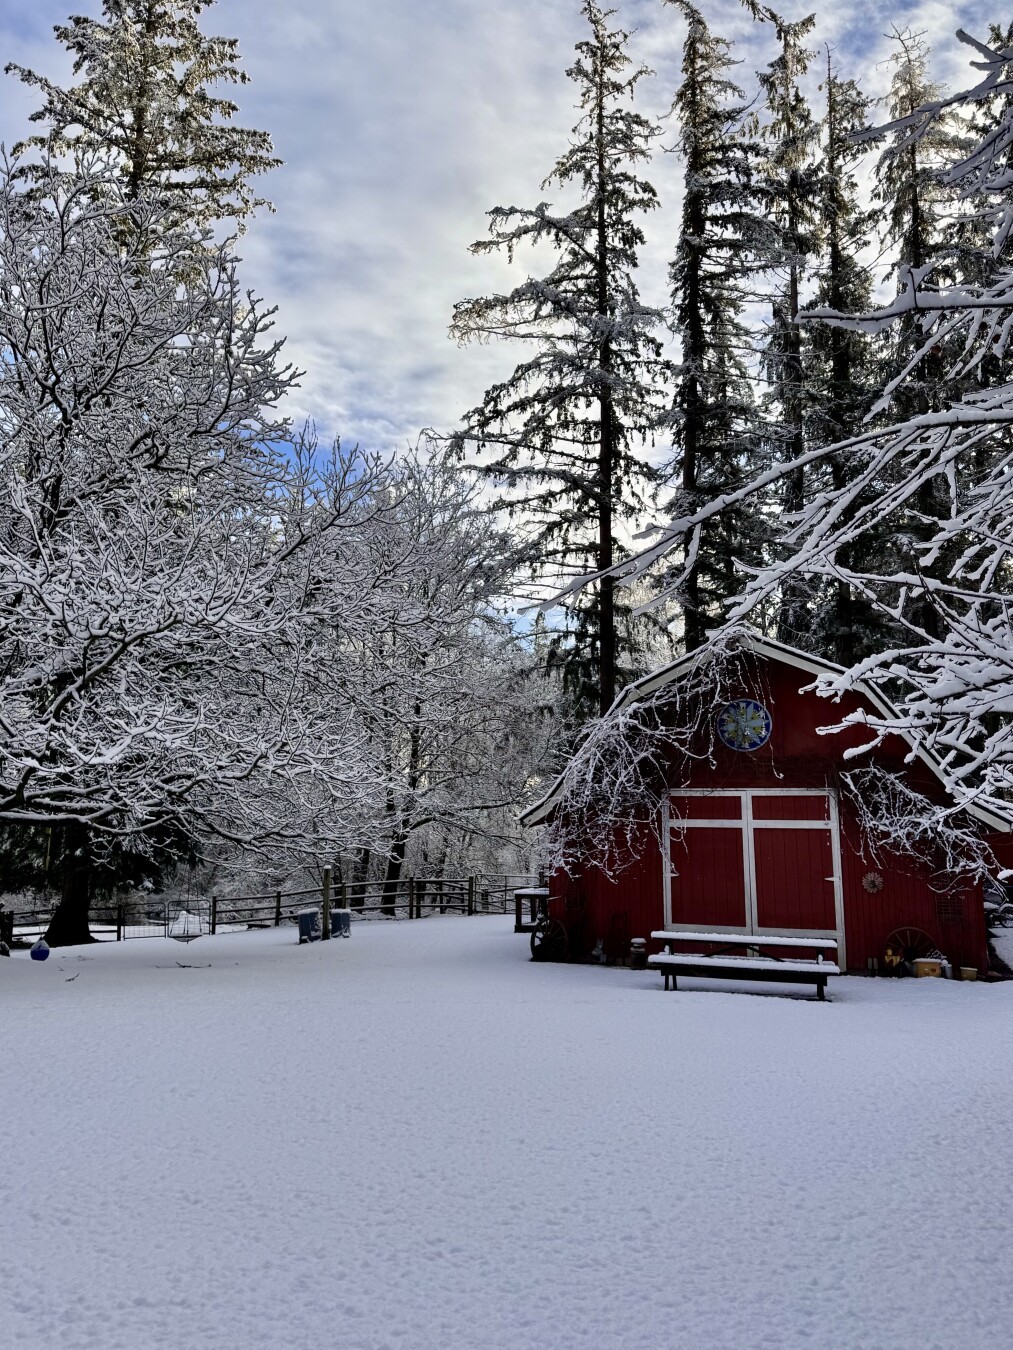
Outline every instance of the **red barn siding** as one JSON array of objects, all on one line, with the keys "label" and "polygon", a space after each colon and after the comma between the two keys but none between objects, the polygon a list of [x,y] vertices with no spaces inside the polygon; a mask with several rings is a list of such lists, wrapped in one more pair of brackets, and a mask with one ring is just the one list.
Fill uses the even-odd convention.
[{"label": "red barn siding", "polygon": [[[848,796],[837,791],[842,771],[874,762],[895,772],[932,800],[942,800],[941,784],[921,762],[905,763],[910,748],[899,738],[888,738],[870,757],[844,762],[844,750],[866,744],[871,735],[859,725],[837,735],[820,735],[818,730],[869,704],[859,695],[848,695],[835,704],[798,690],[808,676],[789,664],[753,656],[738,689],[729,696],[759,698],[771,712],[774,726],[767,744],[754,752],[735,752],[717,741],[708,756],[694,762],[690,782],[673,780],[673,786],[699,791],[765,789],[778,794],[751,799],[756,821],[826,820],[826,798],[791,795],[793,789],[821,789],[836,793],[840,820],[841,880],[848,970],[865,971],[871,958],[880,958],[888,935],[899,927],[920,927],[954,964],[988,969],[981,887],[964,881],[941,893],[930,864],[905,856],[875,857],[864,843]],[[656,832],[644,826],[631,864],[612,879],[588,863],[572,875],[557,873],[552,880],[552,913],[567,925],[573,955],[588,954],[600,940],[610,959],[624,959],[632,937],[646,937],[664,922],[663,859]],[[830,834],[818,829],[778,829],[775,824],[756,831],[758,927],[835,929]],[[677,843],[682,881],[697,897],[691,918],[680,912],[680,921],[718,926],[744,923],[744,894],[722,862],[741,846],[741,831],[731,827],[688,826]],[[739,798],[675,795],[672,812],[688,820],[741,820]],[[872,871],[884,877],[881,892],[866,890],[862,879]]]},{"label": "red barn siding", "polygon": [[755,833],[755,856],[758,924],[760,928],[834,930],[836,926],[835,899],[832,878],[834,870],[830,830],[791,830],[766,829]]},{"label": "red barn siding", "polygon": [[601,939],[608,959],[621,960],[628,956],[631,937],[646,936],[661,923],[663,886],[661,856],[655,833],[650,827],[643,827],[637,858],[616,877],[610,878],[597,868],[587,865],[575,876],[559,870],[550,881],[551,913],[565,924],[570,934],[571,953],[586,956]]},{"label": "red barn siding", "polygon": [[679,876],[678,881],[673,880],[673,908],[678,914],[679,921],[685,924],[740,925],[745,921],[746,897],[742,865],[742,840],[741,829],[708,828],[686,829],[682,836],[672,840],[673,865]]},{"label": "red barn siding", "polygon": [[773,821],[792,821],[801,820],[824,821],[829,819],[829,805],[826,796],[803,795],[792,796],[787,790],[783,795],[758,797],[753,801],[753,814],[755,819]]},{"label": "red barn siding", "polygon": [[700,797],[677,794],[671,798],[671,809],[673,817],[685,820],[716,819],[737,820],[741,819],[741,799],[731,796]]},{"label": "red barn siding", "polygon": [[[981,886],[964,882],[947,891],[939,889],[940,882],[927,864],[908,856],[882,853],[875,857],[863,846],[858,823],[849,812],[842,822],[842,855],[845,913],[849,970],[866,970],[870,958],[880,959],[886,939],[895,929],[908,926],[922,929],[955,966],[974,966],[983,974],[988,966],[986,933]],[[871,872],[883,878],[883,889],[877,892],[866,891],[862,879]]]}]

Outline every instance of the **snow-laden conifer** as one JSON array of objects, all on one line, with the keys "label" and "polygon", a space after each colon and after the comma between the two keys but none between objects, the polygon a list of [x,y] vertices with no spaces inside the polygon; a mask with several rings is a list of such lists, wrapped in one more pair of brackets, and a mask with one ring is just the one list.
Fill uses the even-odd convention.
[{"label": "snow-laden conifer", "polygon": [[[838,310],[867,309],[872,299],[872,277],[866,262],[872,250],[876,213],[864,204],[857,171],[867,148],[855,139],[868,123],[870,103],[855,81],[841,77],[828,48],[822,90],[825,100],[820,136],[816,186],[816,212],[822,225],[821,248],[814,262],[814,296],[808,307],[828,306]],[[807,331],[809,372],[805,413],[806,445],[831,445],[845,438],[866,418],[883,364],[878,346],[866,334],[814,325]],[[814,589],[813,622],[804,646],[844,664],[883,644],[884,621],[850,586],[839,579]],[[851,468],[847,455],[832,455],[824,465],[813,469],[807,489],[812,495],[826,482],[838,490],[847,482]],[[866,548],[881,552],[884,541],[866,540]]]},{"label": "snow-laden conifer", "polygon": [[249,77],[240,66],[237,39],[203,34],[198,18],[215,0],[102,0],[102,17],[75,16],[55,29],[57,39],[73,57],[78,82],[64,89],[40,73],[12,63],[6,69],[43,94],[43,105],[30,117],[41,129],[14,149],[16,154],[32,148],[50,156],[108,156],[117,169],[127,201],[157,190],[164,200],[177,202],[182,215],[201,225],[220,218],[241,218],[265,203],[250,186],[250,179],[278,165],[268,133],[233,125],[238,106],[215,90],[215,85],[245,85]]},{"label": "snow-laden conifer", "polygon": [[[572,208],[557,210],[544,201],[533,208],[499,207],[490,212],[490,238],[473,245],[473,252],[503,251],[511,260],[521,244],[549,245],[557,260],[544,278],[529,277],[511,292],[461,301],[455,308],[451,332],[460,341],[497,337],[526,345],[527,355],[506,380],[490,388],[454,438],[461,452],[476,454],[526,534],[535,571],[552,576],[608,569],[621,554],[618,533],[623,522],[634,519],[652,493],[654,474],[638,450],[666,414],[666,366],[657,333],[661,315],[641,302],[634,277],[644,236],[638,218],[658,205],[654,188],[641,175],[657,128],[631,106],[645,67],[632,67],[626,31],[608,26],[613,12],[586,0],[582,10],[590,30],[567,73],[577,87],[581,117],[570,144],[543,185],[576,194]],[[564,653],[569,689],[584,708],[605,710],[637,661],[629,633],[618,620],[611,576],[578,597],[572,643]]]},{"label": "snow-laden conifer", "polygon": [[[759,439],[750,370],[752,334],[743,315],[759,261],[769,253],[771,232],[757,209],[758,144],[746,127],[745,94],[732,77],[735,62],[728,41],[713,34],[700,10],[688,0],[668,0],[678,8],[686,24],[680,80],[673,107],[679,122],[678,147],[685,175],[680,229],[670,274],[675,329],[682,351],[676,382],[673,477],[678,486],[670,508],[680,514],[747,480],[755,470]],[[700,645],[724,602],[740,588],[734,559],[759,560],[763,530],[754,511],[714,521],[701,535],[696,557],[686,569],[681,589],[684,641],[688,651]]]},{"label": "snow-laden conifer", "polygon": [[[828,695],[863,679],[879,684],[895,701],[902,724],[919,748],[937,757],[956,805],[937,808],[942,817],[971,801],[1007,810],[1013,781],[1013,468],[1007,433],[1013,424],[1013,385],[1003,372],[1013,333],[1013,111],[1009,103],[1013,47],[990,47],[962,31],[957,36],[972,49],[979,81],[963,92],[933,100],[882,130],[895,138],[895,157],[920,144],[955,111],[995,110],[973,144],[946,172],[944,186],[992,226],[992,266],[980,280],[950,280],[928,260],[921,267],[902,266],[897,297],[879,308],[847,315],[826,307],[801,316],[806,320],[872,335],[907,322],[917,342],[904,370],[883,392],[868,428],[830,447],[814,447],[796,461],[776,465],[746,488],[668,526],[626,571],[633,577],[685,543],[712,513],[730,509],[789,474],[835,457],[847,459],[848,480],[813,497],[784,529],[785,556],[759,572],[730,612],[740,617],[776,593],[788,576],[846,584],[893,624],[900,640],[818,685]],[[913,414],[905,394],[908,380],[920,387],[919,364],[938,350],[953,351],[943,373],[953,397]],[[863,566],[865,540],[892,532],[907,545],[908,565],[889,572]],[[873,742],[895,730],[897,722],[868,713],[861,717]]]},{"label": "snow-laden conifer", "polygon": [[[943,174],[960,149],[959,128],[952,108],[928,124],[921,138],[888,137],[876,167],[876,194],[885,214],[886,238],[896,249],[896,268],[921,268],[938,259],[945,246],[946,218],[952,214],[953,198]],[[921,34],[895,29],[891,36],[895,46],[890,58],[891,78],[886,102],[890,118],[895,122],[915,116],[921,107],[940,100],[945,90],[931,77],[929,66],[930,50]]]},{"label": "snow-laden conifer", "polygon": [[[813,14],[793,23],[770,11],[768,17],[773,22],[780,51],[759,77],[763,101],[761,133],[766,149],[761,193],[774,229],[769,265],[773,284],[770,327],[764,344],[762,369],[767,385],[765,400],[772,454],[775,458],[797,460],[805,448],[805,421],[811,376],[803,337],[796,320],[800,309],[802,291],[819,242],[820,222],[818,208],[816,153],[820,128],[802,86],[814,54],[805,44],[816,22]],[[777,628],[780,639],[798,645],[812,627],[812,590],[794,576],[787,580],[780,598]],[[801,509],[806,493],[805,471],[799,467],[780,479],[780,509],[789,513]]]}]

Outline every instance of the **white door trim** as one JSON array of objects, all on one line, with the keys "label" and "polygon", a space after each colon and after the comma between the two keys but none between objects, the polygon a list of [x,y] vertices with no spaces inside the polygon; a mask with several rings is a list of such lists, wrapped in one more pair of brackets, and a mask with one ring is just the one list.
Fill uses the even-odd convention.
[{"label": "white door trim", "polygon": [[669,807],[669,800],[667,796],[662,805],[662,822],[661,838],[663,893],[663,905],[664,927],[669,927],[672,922],[671,887],[672,857],[671,821]]},{"label": "white door trim", "polygon": [[[663,868],[663,909],[665,926],[672,924],[672,834],[689,828],[738,828],[742,834],[746,927],[758,936],[792,935],[836,938],[838,945],[838,965],[846,970],[846,955],[839,810],[836,794],[830,787],[822,789],[743,788],[739,789],[681,789],[673,791],[662,806]],[[832,876],[825,879],[833,883],[836,930],[760,928],[757,924],[754,832],[765,828],[830,830]],[[828,816],[827,820],[786,821],[753,819],[752,799],[758,796],[800,797],[820,796],[828,800]],[[671,803],[672,797],[739,797],[742,809],[738,818],[681,818],[672,814]],[[734,925],[697,924],[679,924],[687,931],[741,932]]]},{"label": "white door trim", "polygon": [[747,791],[742,794],[742,840],[744,864],[745,907],[748,930],[753,933],[757,931],[755,850],[753,843],[753,823],[752,800]]}]

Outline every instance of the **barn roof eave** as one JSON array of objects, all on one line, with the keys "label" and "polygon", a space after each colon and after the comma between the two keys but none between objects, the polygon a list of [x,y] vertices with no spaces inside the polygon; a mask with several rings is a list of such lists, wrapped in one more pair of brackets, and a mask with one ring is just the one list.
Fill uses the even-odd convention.
[{"label": "barn roof eave", "polygon": [[[771,659],[781,661],[813,675],[844,673],[845,668],[835,663],[798,650],[778,641],[746,630],[738,639],[740,648]],[[704,646],[631,683],[618,695],[612,706],[611,713],[655,692],[707,659],[708,648]],[[544,823],[552,813],[565,776],[565,770],[556,779],[546,794],[520,815],[520,824],[531,827]],[[968,814],[997,833],[1013,833],[1013,818],[1002,816],[986,808],[969,804],[964,808]],[[900,718],[896,709],[877,689],[859,680],[853,687],[855,692],[867,698],[881,715],[890,719]],[[945,787],[945,778],[941,763],[928,751],[916,745],[908,733],[899,727],[895,734],[908,743],[916,755]]]}]

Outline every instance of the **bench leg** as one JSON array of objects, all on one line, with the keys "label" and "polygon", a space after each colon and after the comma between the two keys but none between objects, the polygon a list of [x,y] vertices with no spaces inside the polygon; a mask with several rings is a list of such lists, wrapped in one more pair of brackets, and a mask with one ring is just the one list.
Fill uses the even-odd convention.
[{"label": "bench leg", "polygon": [[826,982],[824,978],[817,981],[817,996],[819,1001],[825,1001],[825,996],[824,991]]}]

